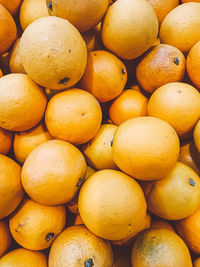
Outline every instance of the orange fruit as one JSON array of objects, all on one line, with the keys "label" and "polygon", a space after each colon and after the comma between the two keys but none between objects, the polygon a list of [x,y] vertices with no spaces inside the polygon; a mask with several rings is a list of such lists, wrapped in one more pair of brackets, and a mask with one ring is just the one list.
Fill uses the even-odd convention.
[{"label": "orange fruit", "polygon": [[111,105],[109,109],[109,114],[110,118],[114,124],[119,125],[123,122],[129,119],[137,117],[146,116],[147,114],[147,110],[148,98],[144,96],[141,92],[135,90],[129,89],[128,90],[124,90],[121,95],[116,98]]},{"label": "orange fruit", "polygon": [[111,247],[108,241],[100,239],[93,234],[84,226],[73,226],[64,230],[57,238],[53,244],[50,250],[49,259],[49,267],[58,267],[72,266],[70,267],[80,266],[93,267],[91,266],[106,267],[111,267],[113,263],[113,255]]},{"label": "orange fruit", "polygon": [[154,92],[150,98],[148,105],[148,115],[156,117],[166,121],[173,126],[177,133],[181,137],[185,137],[190,134],[200,117],[200,93],[192,86],[188,84],[184,83],[177,82],[175,83],[169,83],[160,87]]},{"label": "orange fruit", "polygon": [[165,229],[171,231],[175,233],[175,232],[173,228],[170,223],[164,220],[158,219],[160,220],[155,220],[151,222],[151,227],[149,228],[154,229]]},{"label": "orange fruit", "polygon": [[152,186],[150,191],[146,197],[149,210],[156,215],[162,218],[169,220],[179,220],[187,217],[191,215],[200,205],[200,179],[197,173],[192,169],[186,165],[180,162],[178,162],[168,175],[164,179],[154,182]]},{"label": "orange fruit", "polygon": [[131,264],[131,248],[124,247],[120,247],[114,246],[112,247],[113,249],[114,259],[114,263],[112,267],[129,267],[133,266]]},{"label": "orange fruit", "polygon": [[156,180],[164,178],[170,171],[173,168],[177,161],[179,153],[179,139],[174,129],[166,122],[153,117],[140,117],[136,118],[130,119],[120,125],[115,133],[113,143],[113,157],[114,161],[121,170],[135,178],[141,180]]},{"label": "orange fruit", "polygon": [[42,205],[30,199],[25,199],[21,205],[11,216],[9,220],[9,224],[11,233],[16,242],[26,249],[35,250],[42,250],[48,248],[59,233],[65,228],[66,222],[66,210],[64,206],[48,206]]},{"label": "orange fruit", "polygon": [[0,4],[1,4],[5,7],[6,7],[7,10],[14,16],[15,16],[17,12],[22,0],[8,0],[10,1],[6,0],[0,0]]},{"label": "orange fruit", "polygon": [[97,28],[97,27],[94,28],[89,31],[85,32],[82,33],[82,36],[85,42],[87,47],[87,51],[89,52],[97,50],[102,50],[103,48],[103,46],[100,33]]},{"label": "orange fruit", "polygon": [[31,23],[25,30],[22,35],[20,42],[20,51],[22,63],[25,70],[32,79],[41,86],[53,89],[62,89],[71,87],[79,81],[85,70],[87,58],[87,52],[86,45],[81,35],[75,27],[69,21],[56,17],[48,16],[46,17],[40,18]]},{"label": "orange fruit", "polygon": [[116,169],[117,167],[113,161],[112,149],[113,137],[117,127],[116,125],[108,124],[103,124],[95,136],[90,142],[85,144],[83,147],[83,153],[85,157],[87,162],[93,167],[98,170],[105,169]]},{"label": "orange fruit", "polygon": [[196,2],[200,3],[200,0],[182,0],[182,3],[192,2]]},{"label": "orange fruit", "polygon": [[9,227],[5,221],[1,220],[0,223],[0,241],[1,239],[0,248],[0,258],[7,252],[11,245],[11,241],[12,239],[9,229]]},{"label": "orange fruit", "polygon": [[189,251],[187,247],[181,238],[176,234],[171,231],[164,229],[151,229],[143,232],[139,235],[134,244],[132,251],[132,266],[137,267],[162,267],[192,267],[192,263]]},{"label": "orange fruit", "polygon": [[193,132],[193,139],[196,147],[199,152],[200,152],[200,120],[199,120],[196,125]]},{"label": "orange fruit", "polygon": [[168,44],[177,47],[181,52],[185,53],[189,52],[189,51],[196,42],[199,41],[200,29],[200,15],[199,17],[200,9],[200,3],[196,3],[190,2],[192,3],[187,3],[180,5],[175,8],[166,16],[161,25],[160,30],[160,34],[159,36],[162,43]]},{"label": "orange fruit", "polygon": [[15,73],[24,73],[24,74],[26,73],[22,64],[21,59],[19,44],[20,43],[20,39],[21,38],[17,39],[12,48],[9,54],[9,66],[10,72]]},{"label": "orange fruit", "polygon": [[21,163],[23,163],[32,150],[38,146],[39,145],[53,138],[50,135],[45,126],[43,123],[40,123],[40,124],[33,128],[27,131],[23,132],[16,132],[14,136],[14,140],[13,145],[15,155],[17,160]]},{"label": "orange fruit", "polygon": [[151,49],[144,55],[139,63],[136,68],[136,76],[139,83],[142,88],[146,91],[151,93],[161,86],[168,83],[173,82],[177,82],[182,81],[185,73],[185,58],[181,51],[175,47],[165,44],[159,44]]},{"label": "orange fruit", "polygon": [[155,13],[151,5],[144,0],[122,0],[114,2],[109,8],[104,18],[102,29],[102,40],[106,48],[122,58],[130,60],[138,57],[150,48],[154,43],[157,37],[158,31],[158,21]]},{"label": "orange fruit", "polygon": [[79,188],[84,178],[86,170],[86,163],[84,158],[82,154],[76,147],[69,143],[59,140],[50,140],[36,147],[28,156],[23,166],[22,171],[22,175],[21,177],[23,186],[27,194],[34,200],[42,204],[51,205],[59,205],[67,202],[71,200]]},{"label": "orange fruit", "polygon": [[20,21],[21,27],[23,31],[27,28],[27,26],[37,19],[43,17],[49,16],[48,11],[46,4],[46,0],[24,0],[20,8]]},{"label": "orange fruit", "polygon": [[0,267],[25,267],[23,266],[31,267],[37,267],[35,266],[42,267],[47,267],[47,258],[45,254],[41,252],[31,251],[23,248],[19,248],[10,252],[3,256],[0,260]]},{"label": "orange fruit", "polygon": [[159,0],[147,0],[147,1],[153,8],[156,14],[158,19],[159,25],[161,24],[163,20],[169,12],[179,5],[179,0],[169,0],[165,1]]},{"label": "orange fruit", "polygon": [[71,89],[66,91],[59,93],[52,97],[48,104],[45,116],[45,120],[47,128],[52,136],[55,138],[64,140],[74,144],[81,144],[86,142],[92,139],[96,134],[99,129],[101,124],[102,116],[101,108],[97,100],[89,93],[83,90],[79,89]]},{"label": "orange fruit", "polygon": [[3,76],[0,80],[0,127],[8,130],[15,131],[24,131],[29,129],[33,127],[39,123],[43,117],[45,110],[47,102],[46,96],[42,88],[40,87],[31,80],[29,76],[25,74],[14,73]]},{"label": "orange fruit", "polygon": [[75,220],[74,225],[80,225],[84,224],[79,214],[77,214]]},{"label": "orange fruit", "polygon": [[188,54],[186,64],[187,68],[187,72],[190,79],[194,85],[198,88],[200,88],[200,73],[199,75],[200,69],[200,41],[199,41],[192,47]]},{"label": "orange fruit", "polygon": [[1,3],[3,1],[0,1],[0,41],[0,54],[6,53],[9,48],[10,48],[12,44],[15,40],[17,36],[17,30],[15,22],[11,15],[8,11]]},{"label": "orange fruit", "polygon": [[126,68],[122,61],[112,54],[104,50],[99,50],[97,51],[93,51],[88,54],[88,58],[86,68],[81,80],[81,87],[89,92],[94,95],[96,99],[100,102],[106,102],[111,100],[118,96],[123,90],[127,81],[127,73]]},{"label": "orange fruit", "polygon": [[193,267],[200,267],[200,258],[196,259],[193,263]]},{"label": "orange fruit", "polygon": [[2,128],[0,128],[0,154],[7,154],[9,152],[10,148],[11,148],[13,135],[12,132],[8,132],[10,131],[5,130]]},{"label": "orange fruit", "polygon": [[136,181],[127,175],[119,171],[113,170],[102,170],[98,171],[88,178],[81,188],[78,201],[78,208],[82,219],[87,228],[96,235],[102,238],[112,240],[120,240],[132,237],[135,233],[135,231],[140,225],[144,219],[146,212],[146,202],[142,190]]},{"label": "orange fruit", "polygon": [[1,219],[7,216],[17,208],[22,199],[24,194],[21,183],[21,170],[20,166],[11,159],[3,155],[0,155],[0,182],[1,180],[0,189],[0,219]]}]

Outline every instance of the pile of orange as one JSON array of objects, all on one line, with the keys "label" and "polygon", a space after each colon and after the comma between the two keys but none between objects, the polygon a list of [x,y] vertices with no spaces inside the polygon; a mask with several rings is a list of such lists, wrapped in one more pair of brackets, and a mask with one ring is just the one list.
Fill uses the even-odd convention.
[{"label": "pile of orange", "polygon": [[200,267],[200,76],[200,0],[81,0],[0,0],[0,267],[187,267]]}]

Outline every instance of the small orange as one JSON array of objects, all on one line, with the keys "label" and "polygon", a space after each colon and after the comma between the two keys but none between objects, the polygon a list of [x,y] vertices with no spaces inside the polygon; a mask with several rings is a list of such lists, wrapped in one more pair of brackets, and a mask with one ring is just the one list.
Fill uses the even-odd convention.
[{"label": "small orange", "polygon": [[24,73],[24,74],[26,73],[22,64],[21,60],[19,44],[20,43],[20,39],[21,38],[17,39],[12,48],[9,54],[9,66],[10,72],[15,73]]},{"label": "small orange", "polygon": [[2,128],[0,128],[0,154],[7,154],[9,152],[10,148],[11,148],[13,135],[12,132],[10,132]]},{"label": "small orange", "polygon": [[6,0],[0,0],[0,4],[1,4],[5,7],[6,7],[7,10],[14,16],[15,16],[22,1],[23,0],[8,0],[10,1]]},{"label": "small orange", "polygon": [[99,102],[106,102],[111,100],[118,96],[123,90],[127,81],[127,71],[125,66],[122,61],[113,54],[107,51],[103,50],[96,50],[98,51],[93,51],[88,54],[88,58],[86,68],[81,80],[81,88],[86,90],[95,96]]},{"label": "small orange", "polygon": [[0,241],[1,239],[0,246],[0,258],[7,252],[11,245],[11,242],[12,238],[10,232],[9,227],[7,223],[5,221],[1,220],[0,223]]},{"label": "small orange", "polygon": [[149,228],[154,229],[164,229],[169,230],[173,232],[175,232],[173,228],[170,223],[164,220],[158,219],[160,220],[153,220],[151,223],[151,227]]}]

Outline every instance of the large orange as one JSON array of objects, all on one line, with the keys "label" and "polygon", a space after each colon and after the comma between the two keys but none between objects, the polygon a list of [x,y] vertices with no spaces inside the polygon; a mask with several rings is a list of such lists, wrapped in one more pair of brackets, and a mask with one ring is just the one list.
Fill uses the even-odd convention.
[{"label": "large orange", "polygon": [[6,7],[6,10],[7,8],[9,12],[14,16],[15,16],[22,1],[23,0],[8,0],[10,1],[6,0],[0,0],[0,4],[1,4]]},{"label": "large orange", "polygon": [[0,223],[0,241],[1,239],[0,246],[0,258],[7,252],[11,245],[12,238],[10,232],[8,224],[7,225],[6,221],[1,220]]},{"label": "large orange", "polygon": [[17,39],[12,48],[9,54],[9,68],[10,72],[15,73],[24,73],[24,74],[26,73],[22,64],[21,59],[19,44],[20,43],[20,39],[21,38]]},{"label": "large orange", "polygon": [[12,139],[13,135],[12,132],[10,132],[2,128],[0,128],[0,154],[7,154],[9,151],[11,147],[12,143]]},{"label": "large orange", "polygon": [[113,142],[113,157],[114,161],[121,170],[139,180],[156,180],[164,178],[169,173],[171,169],[175,165],[178,158],[179,150],[179,139],[174,129],[166,122],[156,118],[150,117],[139,117],[137,118],[129,119],[120,125],[116,131]]}]

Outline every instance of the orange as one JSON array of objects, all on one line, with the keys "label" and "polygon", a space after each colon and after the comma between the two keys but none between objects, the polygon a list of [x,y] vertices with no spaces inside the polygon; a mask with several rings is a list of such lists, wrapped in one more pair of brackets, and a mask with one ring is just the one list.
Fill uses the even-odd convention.
[{"label": "orange", "polygon": [[17,39],[12,48],[9,54],[9,66],[10,72],[15,73],[24,73],[24,74],[26,73],[22,64],[21,59],[19,44],[20,43],[20,39],[21,38]]},{"label": "orange", "polygon": [[192,2],[196,2],[200,3],[200,0],[182,0],[182,3]]},{"label": "orange", "polygon": [[77,214],[75,220],[74,225],[80,225],[84,224],[79,214]]},{"label": "orange", "polygon": [[97,50],[102,50],[103,48],[103,46],[100,33],[97,28],[96,26],[95,28],[94,28],[89,31],[82,33],[82,36],[84,40],[86,43],[87,48],[88,52],[94,51]]},{"label": "orange", "polygon": [[37,19],[43,17],[48,16],[48,10],[46,4],[46,0],[24,0],[20,8],[20,22],[23,32],[27,27],[27,26]]},{"label": "orange", "polygon": [[0,223],[0,241],[1,239],[0,248],[0,258],[7,252],[11,245],[11,241],[12,239],[9,229],[9,227],[5,221],[1,220]]},{"label": "orange", "polygon": [[169,0],[165,1],[161,0],[147,0],[149,3],[153,8],[156,14],[158,19],[159,25],[161,24],[163,20],[169,12],[179,5],[179,0]]},{"label": "orange", "polygon": [[113,143],[113,157],[114,161],[121,170],[135,178],[141,180],[156,180],[164,178],[170,171],[173,168],[177,161],[179,153],[179,139],[174,129],[166,122],[153,117],[140,117],[136,118],[130,119],[120,125],[115,133]]},{"label": "orange", "polygon": [[173,82],[177,82],[182,81],[185,73],[185,58],[181,51],[175,47],[165,44],[159,44],[151,49],[144,55],[139,63],[136,68],[136,76],[139,83],[142,88],[146,91],[151,93],[161,86],[168,83]]},{"label": "orange", "polygon": [[180,162],[178,162],[168,175],[164,179],[154,182],[152,186],[150,191],[146,197],[149,210],[156,215],[162,218],[169,220],[179,220],[187,217],[191,215],[200,205],[200,179],[197,173],[192,169],[186,165]]},{"label": "orange", "polygon": [[101,108],[97,100],[89,93],[83,90],[79,89],[72,89],[59,93],[50,99],[48,104],[45,116],[45,120],[47,128],[52,136],[55,138],[64,140],[74,144],[81,144],[86,142],[92,139],[96,134],[100,127],[102,118],[102,113]]},{"label": "orange", "polygon": [[22,171],[22,175],[21,177],[23,186],[27,194],[34,200],[42,204],[51,205],[57,205],[65,203],[72,199],[82,183],[85,175],[86,169],[86,163],[84,158],[82,154],[76,147],[69,143],[59,140],[50,140],[36,147],[28,156],[23,166]]},{"label": "orange", "polygon": [[193,263],[193,267],[200,267],[200,258],[196,259]]},{"label": "orange", "polygon": [[199,41],[192,47],[188,54],[186,64],[187,68],[187,72],[189,77],[192,82],[196,87],[200,88],[200,41]]},{"label": "orange", "polygon": [[162,43],[168,44],[177,47],[182,53],[187,53],[196,42],[199,41],[200,29],[200,15],[199,17],[200,9],[200,3],[195,3],[191,2],[180,5],[172,10],[165,18],[162,23],[160,29],[160,34],[159,36]]},{"label": "orange", "polygon": [[64,206],[47,206],[39,204],[32,200],[25,199],[21,205],[11,216],[9,222],[10,230],[12,235],[16,242],[26,249],[35,250],[42,250],[48,248],[59,233],[65,228],[66,222],[66,210]]},{"label": "orange", "polygon": [[83,147],[83,153],[85,157],[87,162],[93,167],[98,170],[105,169],[116,169],[117,167],[113,161],[112,149],[113,139],[114,134],[117,128],[117,126],[116,125],[108,124],[103,124],[100,128],[96,135],[90,142],[85,144]]},{"label": "orange", "polygon": [[47,258],[44,253],[40,252],[32,251],[22,248],[18,248],[10,252],[0,259],[0,267],[25,267],[23,266],[32,267],[37,267],[35,266],[42,267],[47,267]]},{"label": "orange", "polygon": [[199,120],[196,125],[193,132],[193,139],[196,147],[199,152],[200,152],[200,120]]},{"label": "orange", "polygon": [[81,188],[78,201],[78,206],[81,218],[88,229],[96,235],[102,238],[112,240],[120,240],[132,237],[135,233],[135,231],[140,225],[144,219],[146,212],[146,202],[142,190],[136,181],[127,175],[117,170],[102,170],[95,173],[87,179]]},{"label": "orange", "polygon": [[147,114],[147,110],[148,98],[144,96],[141,92],[135,90],[129,89],[124,91],[123,91],[121,95],[116,98],[111,105],[109,109],[109,114],[110,118],[114,124],[119,125],[123,122],[129,119],[137,117],[146,116]]},{"label": "orange", "polygon": [[23,0],[8,0],[10,1],[6,0],[0,0],[0,4],[1,4],[5,7],[6,7],[7,10],[14,16],[15,16],[22,1]]},{"label": "orange", "polygon": [[176,226],[178,233],[185,242],[190,249],[197,254],[199,254],[200,252],[200,208],[198,208],[192,215],[176,223]]},{"label": "orange", "polygon": [[11,148],[13,135],[12,132],[8,132],[10,131],[5,130],[2,128],[0,128],[0,154],[7,154],[9,152],[10,148]]},{"label": "orange", "polygon": [[150,98],[148,105],[148,115],[156,117],[164,120],[173,126],[177,133],[181,137],[185,137],[190,134],[200,117],[200,93],[192,86],[185,83],[178,82],[174,83],[169,83],[160,87],[154,92]]},{"label": "orange", "polygon": [[151,5],[144,0],[118,0],[109,7],[107,12],[104,18],[102,29],[102,40],[106,48],[114,53],[120,57],[128,60],[136,58],[140,56],[152,46],[157,38],[158,30],[158,22],[157,17]]},{"label": "orange", "polygon": [[154,229],[165,229],[171,231],[175,233],[175,232],[173,228],[170,223],[164,220],[158,219],[160,220],[155,220],[151,222],[151,227],[149,228]]},{"label": "orange", "polygon": [[82,226],[73,226],[64,230],[57,238],[53,244],[50,250],[49,259],[49,267],[62,267],[69,266],[73,267],[80,266],[90,267],[94,266],[103,267],[111,267],[113,263],[113,255],[111,247],[108,241],[100,239],[90,232],[86,227]]},{"label": "orange", "polygon": [[86,90],[95,96],[96,99],[100,102],[106,102],[113,99],[119,95],[123,90],[127,81],[127,73],[126,68],[122,61],[112,54],[104,50],[99,50],[97,51],[93,51],[88,54],[88,58],[86,68],[81,80],[81,88]]},{"label": "orange", "polygon": [[25,30],[22,35],[20,42],[20,51],[22,63],[25,70],[32,79],[41,86],[53,89],[62,89],[71,87],[79,81],[85,70],[87,58],[87,52],[86,45],[79,31],[69,22],[67,20],[51,16],[47,16],[38,19],[32,22]]},{"label": "orange", "polygon": [[113,249],[114,259],[114,263],[112,267],[129,267],[133,266],[131,264],[131,248],[124,247],[120,247],[114,246],[112,247]]},{"label": "orange", "polygon": [[21,176],[21,170],[20,166],[11,159],[3,155],[0,155],[0,182],[1,180],[0,189],[0,219],[1,219],[7,216],[17,208],[23,197],[24,193],[22,188],[20,174]]},{"label": "orange", "polygon": [[13,146],[15,155],[17,160],[21,163],[23,163],[32,150],[38,146],[39,145],[53,138],[50,135],[45,126],[43,123],[40,123],[40,124],[33,128],[27,131],[23,132],[19,132],[15,133],[14,138]]},{"label": "orange", "polygon": [[3,76],[0,80],[0,127],[8,130],[15,131],[24,131],[29,129],[33,127],[39,123],[43,117],[45,110],[47,102],[46,96],[42,88],[33,82],[28,75],[15,73]]},{"label": "orange", "polygon": [[1,3],[3,1],[0,1],[0,54],[2,54],[6,52],[10,48],[12,44],[15,40],[17,36],[17,30],[15,22],[11,15],[8,11]]},{"label": "orange", "polygon": [[137,267],[176,267],[193,267],[189,251],[187,247],[181,238],[176,234],[171,231],[164,229],[151,229],[143,232],[139,235],[134,244],[132,251],[132,266]]}]

